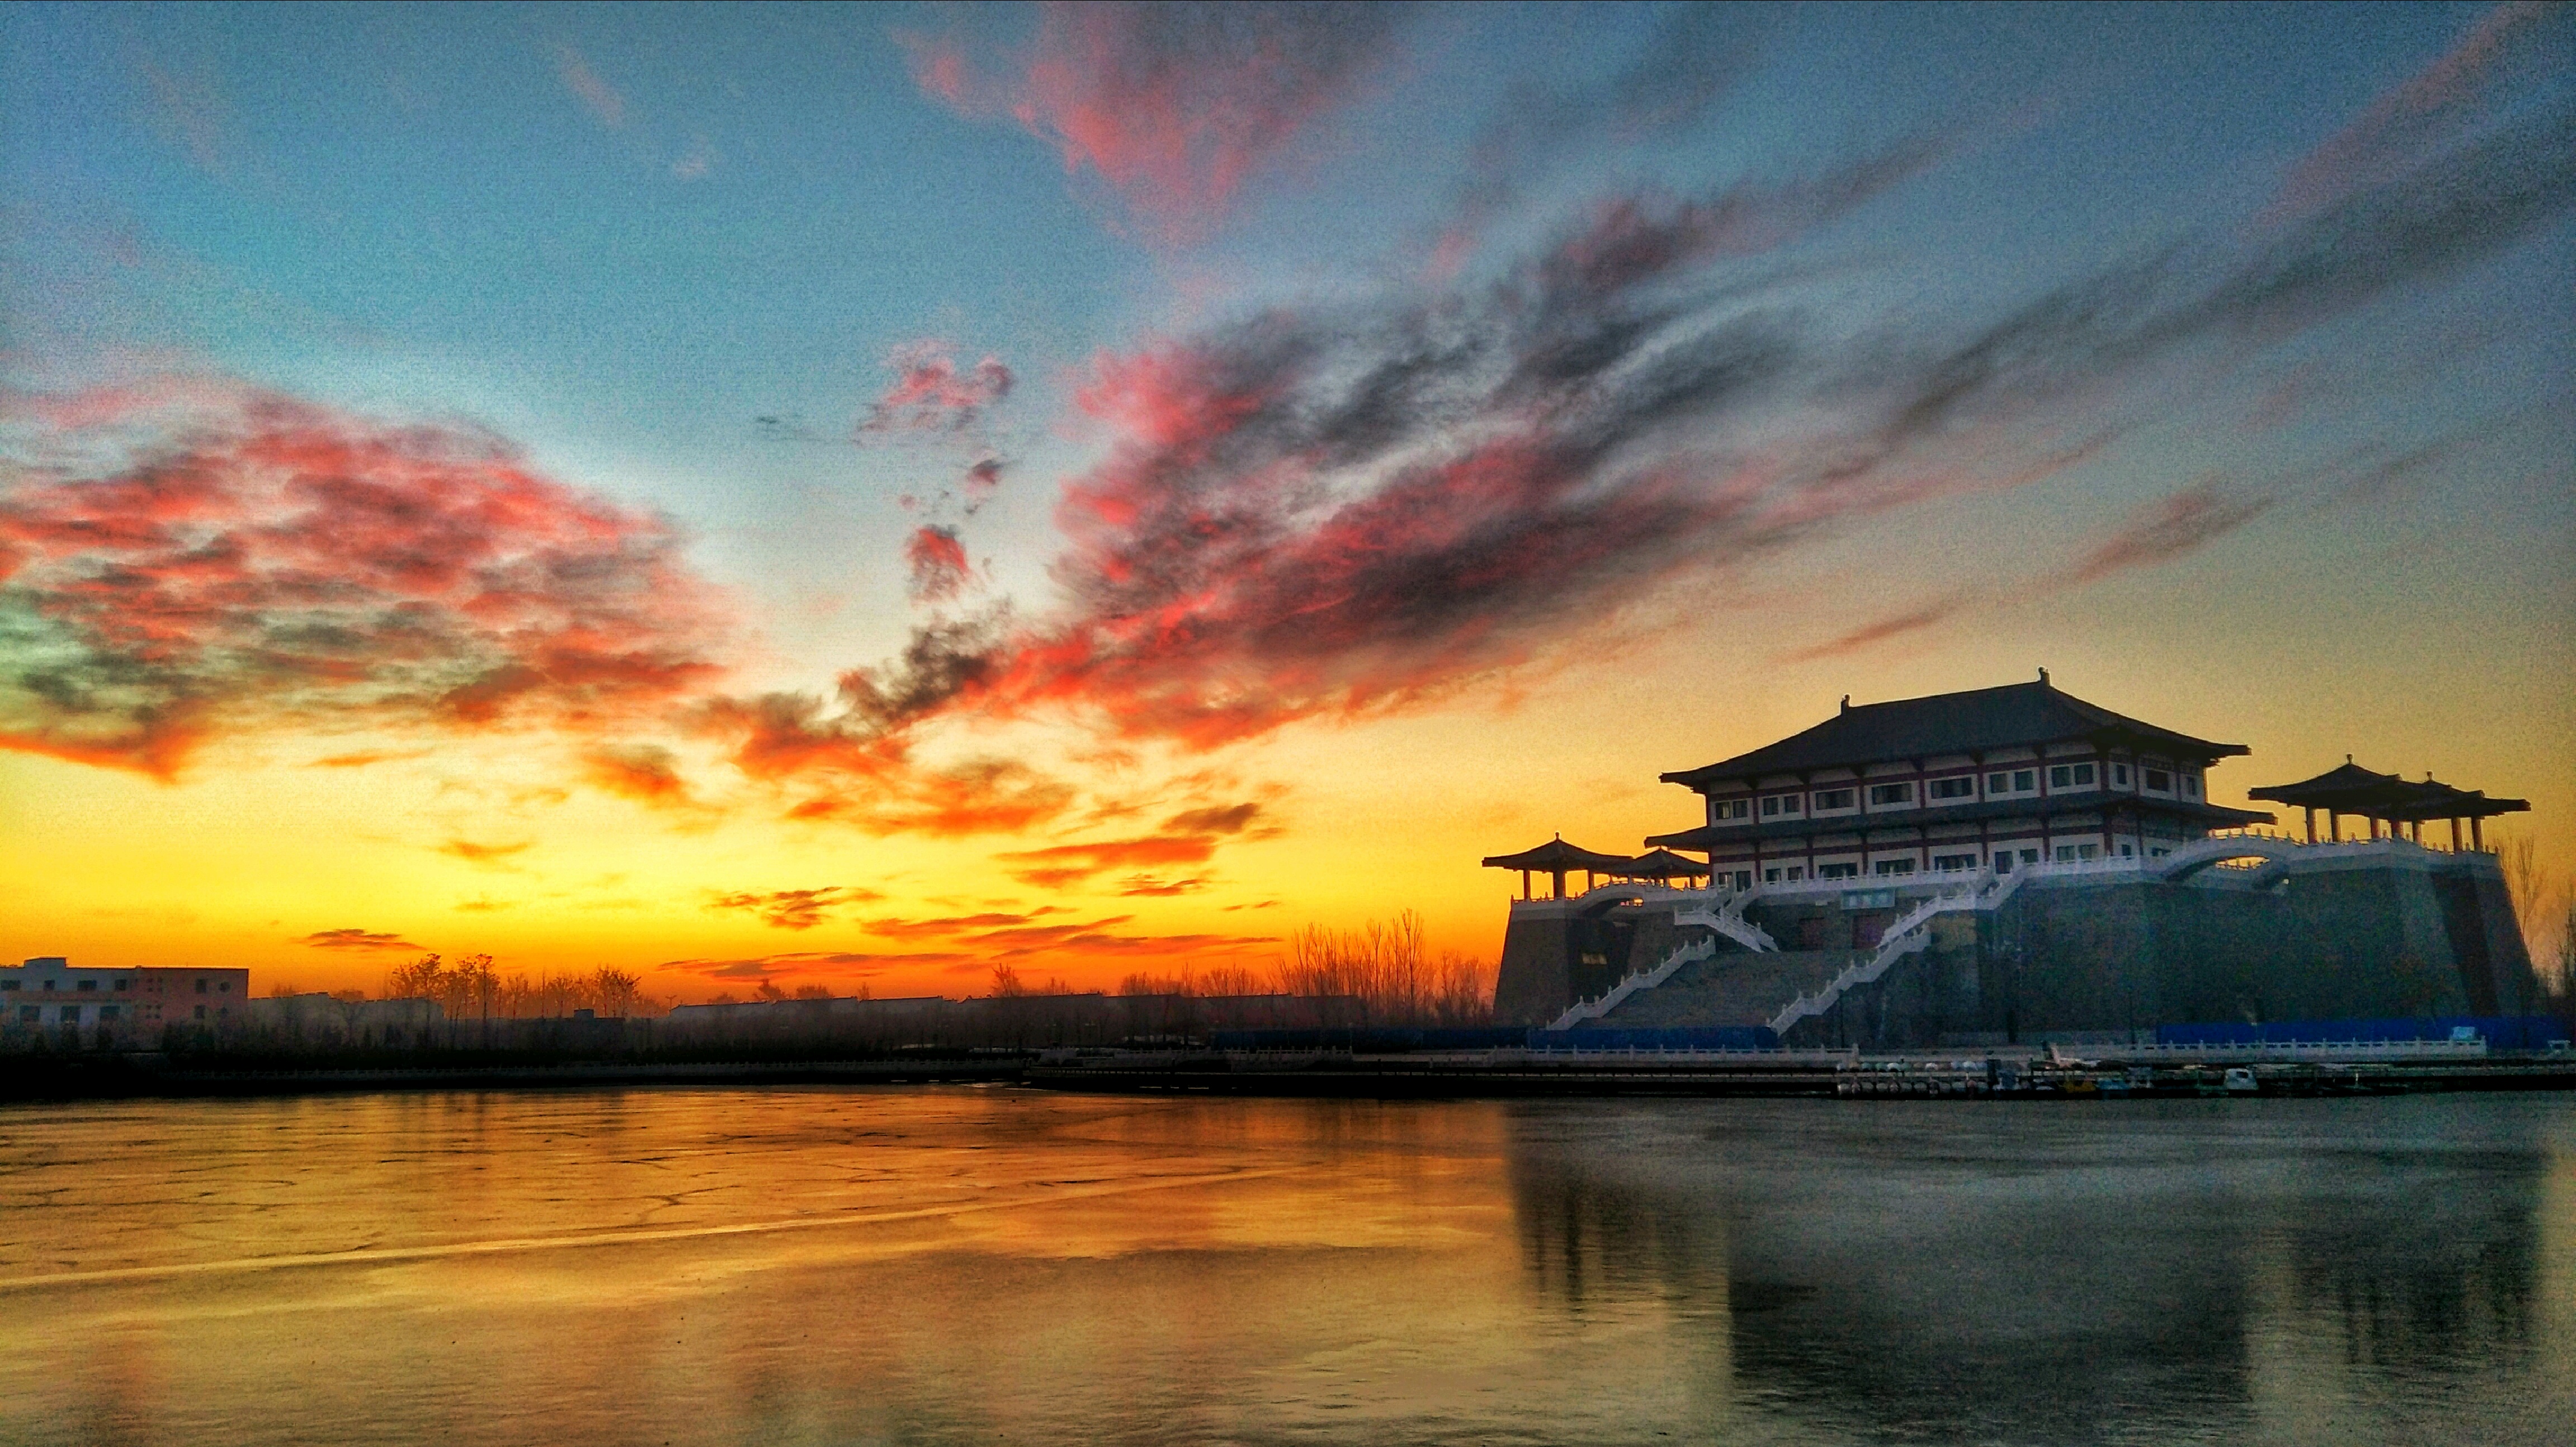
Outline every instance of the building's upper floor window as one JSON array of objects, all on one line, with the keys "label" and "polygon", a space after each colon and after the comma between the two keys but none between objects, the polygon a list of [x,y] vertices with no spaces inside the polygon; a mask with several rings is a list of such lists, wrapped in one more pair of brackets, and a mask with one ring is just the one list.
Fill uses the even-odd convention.
[{"label": "building's upper floor window", "polygon": [[197,993],[208,993],[208,981],[202,978],[195,981],[195,989]]},{"label": "building's upper floor window", "polygon": [[1869,789],[1869,802],[1874,807],[1908,804],[1914,803],[1914,785],[1910,781],[1905,782],[1871,785]]},{"label": "building's upper floor window", "polygon": [[1859,877],[1860,869],[1858,863],[1845,861],[1819,864],[1816,873],[1818,879],[1827,880]]},{"label": "building's upper floor window", "polygon": [[1749,817],[1750,801],[1743,798],[1711,800],[1711,815],[1713,822],[1721,822],[1743,820]]},{"label": "building's upper floor window", "polygon": [[2095,787],[2097,779],[2096,766],[2090,763],[2052,766],[2049,771],[2049,785],[2052,790],[2087,789]]},{"label": "building's upper floor window", "polygon": [[2037,772],[2033,768],[1994,772],[1987,774],[1987,792],[1990,797],[2004,796],[2037,792]]},{"label": "building's upper floor window", "polygon": [[2112,782],[2114,787],[2126,789],[2130,784],[2130,770],[2128,764],[2115,764],[2111,765]]},{"label": "building's upper floor window", "polygon": [[2174,787],[2173,777],[2169,771],[2150,767],[2143,770],[2144,787],[2151,791],[2162,792],[2172,792]]},{"label": "building's upper floor window", "polygon": [[1941,854],[1932,856],[1933,869],[1938,872],[1953,872],[1972,871],[1978,867],[1978,855],[1972,852],[1960,854]]},{"label": "building's upper floor window", "polygon": [[97,988],[97,981],[93,979],[84,979],[77,982],[76,990],[80,992],[95,992]]},{"label": "building's upper floor window", "polygon": [[1814,797],[1815,810],[1820,813],[1855,808],[1855,791],[1849,788],[1817,790]]},{"label": "building's upper floor window", "polygon": [[2196,797],[2200,794],[2200,779],[2198,775],[2184,772],[2181,776],[2182,791],[2185,796]]},{"label": "building's upper floor window", "polygon": [[131,982],[130,977],[121,977],[113,982],[113,989],[120,992],[129,991]]},{"label": "building's upper floor window", "polygon": [[1926,787],[1929,799],[1938,800],[1970,799],[1974,797],[1977,783],[1972,775],[1931,780]]},{"label": "building's upper floor window", "polygon": [[1767,796],[1762,800],[1761,811],[1765,817],[1785,815],[1796,816],[1802,812],[1802,796],[1795,794]]},{"label": "building's upper floor window", "polygon": [[21,989],[21,981],[14,979],[0,980],[0,991],[17,991]]}]

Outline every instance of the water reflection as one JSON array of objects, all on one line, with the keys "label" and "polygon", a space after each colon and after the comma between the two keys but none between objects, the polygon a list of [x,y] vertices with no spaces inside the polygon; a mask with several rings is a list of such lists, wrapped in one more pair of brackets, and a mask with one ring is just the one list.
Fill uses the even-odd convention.
[{"label": "water reflection", "polygon": [[1664,1435],[1726,1442],[2283,1440],[2554,1441],[2576,1402],[2576,1102],[2492,1098],[2071,1108],[1675,1102],[1393,1104],[1077,1098],[997,1090],[624,1092],[140,1104],[0,1112],[0,1296],[14,1350],[0,1354],[0,1440],[34,1442],[750,1442],[1641,1441]]},{"label": "water reflection", "polygon": [[2300,1441],[2409,1418],[2427,1441],[2567,1440],[2570,1347],[2563,1306],[2576,1284],[2542,1236],[2568,1232],[2568,1110],[2558,1104],[2443,1101],[2153,1105],[2051,1112],[1969,1106],[1533,1112],[1513,1141],[1510,1172],[1527,1270],[1570,1313],[1616,1299],[1660,1299],[1683,1317],[1725,1318],[1729,1396],[1868,1438],[2066,1442],[2156,1440],[2208,1432]]}]

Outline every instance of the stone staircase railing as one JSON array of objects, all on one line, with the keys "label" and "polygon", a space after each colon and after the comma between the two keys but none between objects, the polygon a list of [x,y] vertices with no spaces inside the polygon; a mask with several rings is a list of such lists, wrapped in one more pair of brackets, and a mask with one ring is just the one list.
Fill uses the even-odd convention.
[{"label": "stone staircase railing", "polygon": [[1880,980],[1898,960],[1930,947],[1932,920],[1943,913],[1991,911],[2001,907],[2035,871],[2026,868],[1999,878],[1983,872],[1972,882],[1925,899],[1891,925],[1870,958],[1845,968],[1813,995],[1800,994],[1767,1023],[1776,1034],[1783,1035],[1801,1020],[1819,1016],[1834,1006],[1847,991]]},{"label": "stone staircase railing", "polygon": [[1639,990],[1653,988],[1662,984],[1685,965],[1715,955],[1714,940],[1700,938],[1680,945],[1653,969],[1629,974],[1603,995],[1594,1000],[1577,1002],[1544,1028],[1551,1031],[1566,1030],[1587,1019],[1599,1019]]},{"label": "stone staircase railing", "polygon": [[1708,928],[1754,952],[1778,952],[1777,943],[1769,933],[1743,919],[1743,910],[1754,896],[1754,890],[1735,893],[1712,909],[1705,906],[1679,912],[1675,915],[1676,926],[1698,926]]}]

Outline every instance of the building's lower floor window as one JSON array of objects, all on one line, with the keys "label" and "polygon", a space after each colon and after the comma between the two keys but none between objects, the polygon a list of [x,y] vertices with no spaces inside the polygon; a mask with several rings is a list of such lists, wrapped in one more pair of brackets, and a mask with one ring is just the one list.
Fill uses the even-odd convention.
[{"label": "building's lower floor window", "polygon": [[1764,872],[1765,883],[1799,882],[1804,878],[1804,866],[1768,867]]},{"label": "building's lower floor window", "polygon": [[1935,855],[1932,861],[1935,871],[1948,872],[1972,871],[1978,867],[1978,856],[1974,853]]},{"label": "building's lower floor window", "polygon": [[2058,862],[2089,861],[2099,859],[2101,852],[2099,844],[2064,844],[2056,846],[2055,857]]},{"label": "building's lower floor window", "polygon": [[43,1011],[41,1006],[23,1006],[20,1011],[20,1019],[22,1023],[36,1023],[41,1021]]},{"label": "building's lower floor window", "polygon": [[1877,861],[1874,867],[1875,874],[1882,876],[1909,875],[1915,872],[1915,860],[1908,858]]},{"label": "building's lower floor window", "polygon": [[1817,878],[1825,880],[1852,878],[1857,878],[1860,872],[1859,864],[1852,862],[1821,864],[1817,869]]},{"label": "building's lower floor window", "polygon": [[202,1020],[206,1017],[207,1012],[205,1006],[200,1005],[195,1007],[194,1018]]}]

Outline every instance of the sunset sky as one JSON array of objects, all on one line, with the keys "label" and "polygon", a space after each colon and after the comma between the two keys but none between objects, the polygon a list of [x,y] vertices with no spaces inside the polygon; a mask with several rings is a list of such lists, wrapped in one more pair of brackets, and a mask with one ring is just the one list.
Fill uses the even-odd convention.
[{"label": "sunset sky", "polygon": [[1079,986],[1275,958],[1286,934],[1421,910],[1438,945],[1492,956],[1516,880],[1476,860],[1563,836],[1604,851],[1699,822],[1695,795],[1657,781],[1872,701],[2026,680],[2253,752],[2212,775],[2215,803],[2343,761],[2532,800],[2508,822],[2561,878],[2576,862],[2576,21],[2570,6],[1795,8],[15,7],[0,20],[0,956],[250,966],[255,987],[368,988],[418,952],[492,953],[505,971],[624,966],[685,1001],[772,981],[886,995],[982,992],[996,962]]}]

